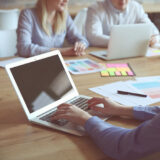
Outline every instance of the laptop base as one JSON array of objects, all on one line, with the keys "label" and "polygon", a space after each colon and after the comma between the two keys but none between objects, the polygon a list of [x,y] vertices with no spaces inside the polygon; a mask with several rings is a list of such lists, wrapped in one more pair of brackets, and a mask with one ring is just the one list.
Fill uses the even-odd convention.
[{"label": "laptop base", "polygon": [[100,58],[104,60],[107,60],[107,51],[105,50],[101,50],[99,51],[93,51],[89,53],[90,55]]}]

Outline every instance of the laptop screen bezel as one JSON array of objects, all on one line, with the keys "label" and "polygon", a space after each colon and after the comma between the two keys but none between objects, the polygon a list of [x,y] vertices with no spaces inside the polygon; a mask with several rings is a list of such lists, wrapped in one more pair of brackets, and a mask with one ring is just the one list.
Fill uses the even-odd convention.
[{"label": "laptop screen bezel", "polygon": [[[79,94],[74,83],[68,70],[63,59],[59,50],[54,50],[56,51],[53,51],[39,55],[21,60],[17,62],[10,64],[6,65],[6,67],[5,68],[11,81],[14,88],[20,101],[23,108],[27,117],[29,120],[34,118],[35,117],[48,111],[55,108],[55,110],[57,106],[79,95]],[[25,102],[18,86],[16,82],[12,73],[11,69],[16,67],[38,61],[53,56],[58,56],[61,62],[65,72],[66,73],[69,80],[73,89],[73,91],[70,95],[60,99],[55,102],[52,103],[38,110],[31,113],[30,113],[26,103]]]}]

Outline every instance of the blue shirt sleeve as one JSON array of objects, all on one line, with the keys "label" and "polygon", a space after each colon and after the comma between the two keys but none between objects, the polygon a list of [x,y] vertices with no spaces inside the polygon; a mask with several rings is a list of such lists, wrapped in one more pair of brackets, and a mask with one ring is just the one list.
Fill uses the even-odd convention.
[{"label": "blue shirt sleeve", "polygon": [[160,114],[159,114],[150,120],[144,122],[136,128],[134,129],[127,129],[119,127],[117,127],[106,122],[105,122],[97,117],[93,117],[88,120],[85,125],[85,129],[88,134],[94,141],[105,154],[117,160],[134,160],[148,155],[152,153],[160,151],[160,121]]},{"label": "blue shirt sleeve", "polygon": [[135,106],[133,109],[134,118],[140,120],[148,120],[152,118],[156,115],[160,113],[160,107],[158,106],[152,106],[154,107],[148,106]]},{"label": "blue shirt sleeve", "polygon": [[66,37],[68,41],[72,44],[74,44],[76,42],[83,42],[86,46],[87,48],[89,45],[89,44],[86,38],[79,33],[77,28],[74,23],[70,15],[68,15],[67,22],[67,33]]},{"label": "blue shirt sleeve", "polygon": [[17,41],[18,41],[17,45],[18,53],[20,56],[26,57],[33,56],[50,51],[50,48],[43,46],[37,45],[39,44],[34,44],[32,41],[33,24],[32,20],[33,21],[32,15],[30,10],[27,9],[22,11],[19,18],[19,22],[17,32],[18,37]]}]

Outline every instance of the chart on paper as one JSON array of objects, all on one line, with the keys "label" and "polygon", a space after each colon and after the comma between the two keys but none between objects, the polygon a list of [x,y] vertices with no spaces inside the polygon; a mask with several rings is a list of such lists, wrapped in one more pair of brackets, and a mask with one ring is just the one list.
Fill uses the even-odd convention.
[{"label": "chart on paper", "polygon": [[131,83],[132,86],[140,90],[144,93],[148,95],[150,98],[155,99],[160,98],[160,82],[156,81],[148,81],[150,82],[145,82]]},{"label": "chart on paper", "polygon": [[91,73],[98,72],[102,70],[102,68],[99,64],[92,60],[88,59],[81,59],[77,60],[69,60],[65,61],[66,64],[69,71],[73,74],[86,74]]}]

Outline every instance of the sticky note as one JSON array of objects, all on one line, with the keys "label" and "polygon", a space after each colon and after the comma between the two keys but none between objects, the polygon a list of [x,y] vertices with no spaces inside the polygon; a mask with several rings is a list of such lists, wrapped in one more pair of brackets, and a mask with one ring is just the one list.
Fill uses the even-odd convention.
[{"label": "sticky note", "polygon": [[135,74],[131,71],[129,71],[126,73],[130,76],[133,76]]},{"label": "sticky note", "polygon": [[129,76],[134,76],[135,74],[132,69],[129,65],[128,63],[101,63],[101,67],[102,66],[105,68],[103,69],[105,70],[101,71],[101,75],[104,76],[113,76],[111,77],[115,76],[119,77],[124,76],[124,77]]},{"label": "sticky note", "polygon": [[103,71],[101,71],[101,76],[109,76],[109,73],[105,70]]},{"label": "sticky note", "polygon": [[110,72],[115,72],[116,70],[116,68],[107,68],[107,71]]},{"label": "sticky note", "polygon": [[127,76],[127,73],[125,71],[121,71],[121,73],[123,76]]},{"label": "sticky note", "polygon": [[121,76],[122,75],[120,71],[116,71],[115,73],[117,76]]},{"label": "sticky note", "polygon": [[115,76],[115,72],[114,71],[110,71],[108,72],[110,76]]},{"label": "sticky note", "polygon": [[155,50],[152,52],[156,53],[160,53],[160,50]]}]

